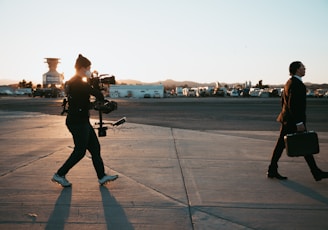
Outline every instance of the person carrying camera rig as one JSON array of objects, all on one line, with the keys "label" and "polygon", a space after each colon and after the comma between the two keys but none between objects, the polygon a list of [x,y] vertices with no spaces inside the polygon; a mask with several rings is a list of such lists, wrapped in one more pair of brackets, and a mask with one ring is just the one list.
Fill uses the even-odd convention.
[{"label": "person carrying camera rig", "polygon": [[68,100],[68,114],[66,120],[66,125],[71,133],[72,134],[75,147],[73,151],[66,161],[53,176],[52,181],[57,183],[64,187],[70,187],[71,183],[65,177],[69,170],[81,160],[85,155],[87,149],[92,157],[92,162],[97,174],[99,184],[102,185],[107,182],[112,181],[118,178],[118,175],[106,175],[105,173],[103,161],[100,152],[100,144],[96,134],[89,120],[90,114],[89,115],[90,103],[90,94],[96,97],[97,101],[104,101],[104,96],[99,90],[95,89],[87,82],[83,80],[85,77],[90,78],[91,76],[91,62],[85,57],[79,54],[75,64],[76,73],[66,84],[66,92]]}]

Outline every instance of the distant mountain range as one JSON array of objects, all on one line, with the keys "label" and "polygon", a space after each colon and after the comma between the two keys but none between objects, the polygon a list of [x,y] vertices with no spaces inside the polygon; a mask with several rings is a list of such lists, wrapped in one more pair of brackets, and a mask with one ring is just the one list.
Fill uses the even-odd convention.
[{"label": "distant mountain range", "polygon": [[9,79],[0,79],[0,85],[10,85],[17,84],[18,82],[15,83],[13,80]]},{"label": "distant mountain range", "polygon": [[186,86],[190,87],[205,86],[214,86],[215,84],[214,82],[210,83],[199,83],[191,81],[176,81],[171,79],[163,80],[165,81],[147,82],[143,82],[136,80],[127,79],[125,80],[116,80],[118,85],[119,84],[138,85],[147,85],[162,84],[165,86]]}]

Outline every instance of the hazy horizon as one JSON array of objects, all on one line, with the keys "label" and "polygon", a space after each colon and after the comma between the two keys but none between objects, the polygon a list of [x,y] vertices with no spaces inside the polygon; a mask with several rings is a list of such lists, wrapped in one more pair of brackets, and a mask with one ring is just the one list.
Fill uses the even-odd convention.
[{"label": "hazy horizon", "polygon": [[[115,80],[119,83],[117,84],[137,84],[141,83],[148,84],[165,82],[169,81],[173,81],[173,83],[177,83],[192,82],[197,84],[204,85],[209,84],[207,85],[214,84],[215,84],[215,80],[214,82],[199,82],[195,81],[187,80],[178,81],[173,79],[159,80],[160,81],[148,82],[141,81],[134,79],[117,79]],[[30,82],[29,80],[25,79],[23,79],[17,82],[12,82],[11,80],[1,79],[0,80],[0,86],[18,84],[20,81],[25,80],[26,82]],[[244,84],[245,82],[218,82],[221,84],[225,85],[225,84],[229,85]],[[286,82],[278,84],[270,84],[263,82],[262,81],[263,85],[276,86],[283,86]],[[320,85],[328,84],[328,83],[320,83],[310,82],[304,81],[305,84]],[[254,86],[259,83],[258,81],[256,82],[251,82],[252,86]],[[41,84],[42,85],[43,84],[39,83],[32,82],[35,87],[37,84]],[[247,82],[248,84],[249,82],[249,81]],[[288,80],[287,78],[286,81]]]},{"label": "hazy horizon", "polygon": [[59,73],[63,73],[67,81],[75,73],[74,64],[79,52],[92,61],[92,70],[113,75],[118,79],[134,79],[144,82],[154,82],[166,79],[174,79],[178,81],[211,82],[257,82],[262,79],[265,84],[284,84],[289,77],[288,66],[292,61],[301,60],[308,69],[304,81],[321,84],[327,82],[328,76],[324,70],[328,59],[328,0],[278,0],[274,1],[256,0],[164,0],[123,0],[119,1],[109,0],[96,0],[91,2],[83,0],[58,1],[42,0],[0,0],[0,29],[1,33],[0,54],[0,79],[11,79],[18,82],[24,79],[35,83],[42,83],[42,75],[49,70],[43,58],[50,57],[61,59],[57,69]]}]

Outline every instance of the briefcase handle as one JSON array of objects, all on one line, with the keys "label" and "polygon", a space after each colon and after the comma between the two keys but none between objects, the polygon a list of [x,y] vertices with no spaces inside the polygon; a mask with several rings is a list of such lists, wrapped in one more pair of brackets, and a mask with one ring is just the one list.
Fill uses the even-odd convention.
[{"label": "briefcase handle", "polygon": [[298,135],[309,133],[316,133],[316,132],[312,130],[308,131],[306,130],[304,131],[298,132],[287,134],[285,135],[289,136]]}]

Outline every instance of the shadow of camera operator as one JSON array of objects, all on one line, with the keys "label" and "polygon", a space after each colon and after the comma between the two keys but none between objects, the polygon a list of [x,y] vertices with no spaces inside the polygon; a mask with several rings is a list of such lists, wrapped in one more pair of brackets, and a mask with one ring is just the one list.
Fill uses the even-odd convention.
[{"label": "shadow of camera operator", "polygon": [[65,227],[66,220],[68,219],[70,211],[72,194],[72,188],[63,188],[55,204],[54,209],[49,218],[47,224],[45,228],[47,230],[60,229],[64,229]]},{"label": "shadow of camera operator", "polygon": [[286,187],[292,190],[310,198],[317,201],[322,203],[328,205],[328,198],[322,195],[314,190],[300,184],[296,182],[289,180],[285,181],[281,181],[280,183]]},{"label": "shadow of camera operator", "polygon": [[105,186],[100,186],[100,190],[102,198],[103,207],[104,211],[105,219],[107,225],[107,229],[119,229],[132,230],[134,229],[131,223],[129,222],[127,217],[122,207],[110,193],[107,187]]}]

